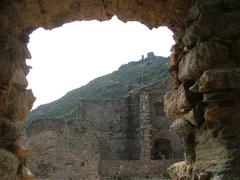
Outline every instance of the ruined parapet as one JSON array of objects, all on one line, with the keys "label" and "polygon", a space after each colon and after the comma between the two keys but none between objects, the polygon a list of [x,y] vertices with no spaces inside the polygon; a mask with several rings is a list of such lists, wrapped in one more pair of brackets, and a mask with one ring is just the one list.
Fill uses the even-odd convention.
[{"label": "ruined parapet", "polygon": [[176,31],[175,36],[176,44],[173,48],[170,66],[170,74],[173,84],[173,89],[165,95],[165,112],[173,121],[172,129],[181,136],[184,142],[185,150],[185,162],[179,163],[174,165],[169,168],[169,172],[172,178],[195,179],[239,179],[240,175],[239,170],[240,163],[239,159],[240,149],[240,136],[238,132],[240,125],[239,121],[240,115],[239,92],[240,88],[239,83],[240,83],[239,74],[240,70],[239,55],[240,44],[239,43],[240,27],[238,22],[240,21],[240,4],[238,0],[228,1],[219,0],[215,1],[196,0],[190,9],[185,21],[186,23],[182,31]]}]

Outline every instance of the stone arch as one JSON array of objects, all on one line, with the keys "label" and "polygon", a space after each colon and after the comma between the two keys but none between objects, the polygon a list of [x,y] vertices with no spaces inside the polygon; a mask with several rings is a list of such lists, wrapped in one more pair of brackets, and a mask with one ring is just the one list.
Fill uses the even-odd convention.
[{"label": "stone arch", "polygon": [[168,139],[162,138],[158,138],[160,139],[154,139],[152,143],[151,156],[153,160],[164,160],[171,159],[172,149],[171,141]]},{"label": "stone arch", "polygon": [[[5,159],[0,164],[0,179],[24,179],[28,173],[25,162],[27,151],[18,145],[19,134],[15,124],[25,120],[35,98],[30,90],[27,90],[26,76],[30,68],[25,64],[25,59],[30,57],[27,46],[29,35],[33,30],[39,27],[50,29],[57,27],[65,23],[78,20],[106,20],[115,15],[124,22],[134,20],[142,23],[151,28],[163,25],[167,26],[173,31],[176,44],[172,49],[172,56],[169,69],[173,88],[165,97],[165,113],[172,119],[182,119],[182,121],[177,121],[172,128],[185,140],[186,159],[184,163],[174,165],[169,171],[172,177],[185,178],[210,178],[237,179],[240,175],[237,169],[240,165],[239,158],[239,145],[240,139],[238,131],[240,114],[239,95],[239,71],[240,27],[239,23],[240,5],[239,0],[226,1],[222,0],[117,0],[28,0],[20,0],[16,1],[10,0],[1,0],[0,5],[0,92],[0,138],[0,159]],[[223,153],[215,152],[218,148],[215,142],[220,142]],[[185,170],[189,166],[194,170],[190,172]],[[212,160],[207,160],[210,153]]]},{"label": "stone arch", "polygon": [[183,155],[182,157],[183,148],[181,142],[181,141],[177,135],[173,132],[172,132],[168,129],[162,129],[164,130],[160,130],[160,131],[153,135],[152,140],[152,155],[154,155],[155,151],[155,143],[158,143],[161,149],[161,145],[162,143],[163,145],[162,147],[168,150],[168,154],[165,154],[165,156],[167,159],[171,159],[173,160],[178,159],[182,159]]}]

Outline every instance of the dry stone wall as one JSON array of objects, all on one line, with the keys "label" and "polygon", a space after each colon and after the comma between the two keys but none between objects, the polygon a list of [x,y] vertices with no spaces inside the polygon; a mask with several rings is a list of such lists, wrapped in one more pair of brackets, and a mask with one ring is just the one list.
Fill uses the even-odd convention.
[{"label": "dry stone wall", "polygon": [[[0,5],[0,88],[0,135],[1,139],[0,146],[0,171],[1,179],[11,180],[31,178],[30,174],[26,167],[25,159],[27,155],[26,150],[18,145],[19,133],[15,123],[25,120],[35,98],[30,90],[26,90],[27,84],[26,76],[30,68],[25,64],[25,59],[30,57],[27,47],[30,32],[39,27],[50,29],[75,20],[108,20],[115,14],[124,22],[132,20],[139,21],[151,28],[163,25],[167,26],[173,31],[176,44],[172,49],[172,61],[170,65],[170,74],[174,88],[166,95],[165,108],[167,115],[173,119],[178,119],[172,128],[181,135],[185,142],[186,156],[186,161],[173,166],[170,171],[173,178],[200,179],[218,178],[223,179],[238,179],[239,175],[239,126],[239,63],[240,55],[239,22],[240,4],[239,0],[147,0],[102,0],[61,0],[57,1],[37,0],[1,0]],[[220,147],[224,153],[215,154],[216,147]],[[208,160],[208,153],[217,155]]]},{"label": "dry stone wall", "polygon": [[239,149],[240,136],[237,132],[239,128],[239,105],[238,101],[239,97],[239,54],[235,50],[240,48],[238,44],[240,32],[239,19],[240,21],[240,1],[230,1],[218,0],[214,1],[200,0],[196,0],[190,9],[185,22],[184,31],[176,37],[176,44],[172,50],[172,62],[169,69],[175,87],[165,96],[165,110],[167,115],[174,120],[173,124],[171,128],[181,136],[184,142],[185,150],[185,161],[174,165],[169,168],[169,172],[172,178],[195,179],[237,179],[240,177],[239,170],[240,163],[239,154]]}]

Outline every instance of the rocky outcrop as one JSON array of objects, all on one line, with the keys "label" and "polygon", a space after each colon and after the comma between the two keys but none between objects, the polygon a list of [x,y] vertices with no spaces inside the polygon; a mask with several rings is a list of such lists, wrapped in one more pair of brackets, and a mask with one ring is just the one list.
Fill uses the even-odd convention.
[{"label": "rocky outcrop", "polygon": [[[239,126],[239,92],[239,78],[238,71],[240,55],[239,53],[240,45],[239,33],[240,29],[239,17],[240,13],[240,4],[239,0],[140,0],[91,0],[61,0],[57,1],[37,0],[20,0],[16,1],[10,0],[1,0],[0,5],[0,84],[0,124],[2,129],[0,138],[4,140],[1,144],[2,154],[0,164],[1,179],[11,179],[22,178],[26,168],[25,160],[18,153],[21,149],[17,142],[18,138],[15,134],[19,133],[14,124],[24,120],[34,101],[32,92],[26,89],[27,83],[26,79],[29,69],[25,62],[25,58],[30,58],[30,54],[27,49],[29,35],[34,29],[41,27],[52,29],[65,23],[77,20],[108,20],[115,14],[124,22],[133,20],[141,22],[151,28],[163,25],[167,26],[173,31],[176,44],[172,49],[172,61],[169,68],[174,90],[167,96],[166,109],[170,117],[187,120],[191,123],[194,118],[196,129],[194,133],[191,132],[186,140],[186,151],[190,150],[195,153],[188,165],[192,166],[192,171],[185,171],[188,175],[181,173],[182,168],[176,168],[171,174],[173,178],[190,178],[201,179],[205,178],[236,179],[240,176],[238,169],[239,165],[239,134],[237,130]],[[214,153],[217,150],[221,150],[225,153]],[[210,153],[213,160],[207,160]],[[187,98],[191,104],[185,104]],[[176,91],[180,96],[174,95]],[[184,91],[181,89],[183,83]],[[5,134],[9,134],[8,139]]]}]

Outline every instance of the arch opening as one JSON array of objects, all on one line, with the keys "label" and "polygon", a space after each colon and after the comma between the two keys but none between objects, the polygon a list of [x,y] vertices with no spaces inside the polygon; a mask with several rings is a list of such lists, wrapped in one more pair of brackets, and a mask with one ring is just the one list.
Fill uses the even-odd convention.
[{"label": "arch opening", "polygon": [[[0,74],[1,92],[0,111],[1,145],[0,154],[1,158],[0,167],[2,179],[25,179],[31,175],[27,169],[25,161],[28,154],[26,150],[18,144],[19,134],[16,125],[25,120],[34,100],[33,92],[27,89],[26,75],[30,72],[24,60],[30,57],[27,47],[30,33],[39,27],[50,29],[60,26],[65,23],[80,20],[91,20],[96,19],[101,21],[109,19],[116,14],[123,22],[135,20],[141,22],[151,28],[165,25],[173,31],[176,44],[172,49],[171,63],[169,68],[172,88],[165,96],[164,108],[168,117],[175,120],[171,128],[182,137],[185,145],[185,161],[172,165],[168,172],[172,178],[181,179],[187,178],[208,179],[238,179],[240,172],[235,170],[239,167],[239,142],[240,137],[238,132],[239,126],[239,63],[240,56],[239,51],[239,0],[226,1],[222,0],[215,1],[195,0],[177,0],[159,1],[151,0],[147,1],[141,0],[128,1],[124,0],[94,0],[90,1],[84,0],[59,0],[57,4],[55,1],[12,1],[2,0],[0,4],[0,21],[1,27],[0,34],[1,38],[0,47]],[[193,169],[193,171],[186,171],[186,169]]]},{"label": "arch opening", "polygon": [[[38,98],[35,103],[35,107],[41,104],[47,103],[63,96],[66,92],[86,84],[93,79],[108,74],[117,69],[122,65],[126,64],[131,61],[141,60],[143,55],[144,60],[149,52],[153,52],[153,58],[156,56],[168,57],[170,54],[170,49],[174,42],[170,30],[165,27],[150,30],[145,26],[137,22],[122,23],[115,15],[111,20],[100,22],[95,20],[93,21],[84,21],[74,22],[66,24],[62,27],[48,31],[41,29],[34,31],[30,36],[30,41],[28,45],[29,50],[31,51],[32,59],[28,61],[28,64],[33,67],[28,76],[29,88],[34,90],[36,97],[38,97],[44,98],[45,95],[53,98],[38,101]],[[41,93],[39,90],[43,87],[49,87]],[[59,90],[54,91],[55,88]]]},{"label": "arch opening", "polygon": [[[96,123],[91,130],[94,134],[81,130],[85,126],[79,117],[78,97],[85,99],[84,94],[75,95],[76,102],[67,111],[63,108],[56,112],[54,102],[44,106],[41,106],[30,113],[30,118],[34,118],[27,122],[26,132],[28,136],[25,140],[33,147],[33,153],[30,155],[28,163],[31,171],[39,177],[58,178],[81,177],[88,173],[97,176],[99,169],[103,168],[109,164],[104,160],[116,160],[115,165],[121,161],[136,160],[136,163],[140,163],[138,152],[133,150],[140,148],[137,137],[127,137],[135,132],[125,119],[121,117],[124,112],[119,107],[110,115],[107,113],[114,107],[113,102],[84,102],[86,108],[89,106],[91,109],[85,109],[87,113],[87,121],[95,121],[94,116],[98,117]],[[142,61],[138,66],[141,66],[140,72],[136,72],[134,77],[128,77],[129,85],[134,88],[140,87],[152,82],[150,77],[141,76],[147,67],[152,67],[151,63],[161,63],[157,67],[161,68],[162,64],[167,69],[167,58],[160,59],[158,55],[169,56],[169,50],[172,45],[173,41],[161,48],[161,42],[165,42],[166,38],[171,38],[171,33],[167,32],[166,28],[150,30],[136,22],[124,24],[115,18],[107,22],[99,22],[95,21],[84,22],[84,24],[91,28],[78,27],[79,22],[64,25],[66,29],[70,29],[70,32],[66,30],[62,34],[60,28],[52,30],[53,34],[49,34],[46,39],[40,35],[48,33],[41,30],[37,30],[31,35],[29,49],[32,53],[32,64],[33,68],[28,76],[34,74],[34,69],[40,68],[40,79],[37,79],[38,88],[34,89],[29,78],[30,87],[35,92],[44,86],[47,87],[47,91],[53,90],[54,95],[61,88],[66,85],[61,77],[60,80],[60,86],[56,87],[58,79],[51,79],[51,75],[58,78],[62,75],[57,73],[62,60],[67,59],[68,64],[63,65],[59,72],[64,72],[64,78],[68,74],[72,73],[75,77],[70,77],[66,78],[67,82],[77,81],[79,77],[84,76],[85,79],[92,70],[95,63],[97,68],[92,71],[102,70],[106,66],[117,61],[118,57],[108,55],[122,56],[120,59],[138,60],[135,57]],[[73,70],[67,65],[70,63],[74,63],[70,58],[80,61],[90,61],[90,68],[83,65],[82,70],[79,64],[72,65]],[[66,49],[73,40],[75,42],[73,49],[79,54],[87,52],[86,56],[80,57],[73,56],[74,52]],[[76,130],[71,126],[79,126],[80,123],[80,128],[77,133],[80,133],[79,137],[89,136],[89,142],[85,142],[85,139],[75,138],[77,135],[73,133]],[[74,161],[70,163],[70,159],[66,158],[62,162],[62,156],[71,157],[76,155],[76,146],[78,149],[78,155],[83,159],[76,158],[79,162]],[[85,143],[89,144],[93,149],[87,149],[89,153],[83,157],[81,155],[86,149],[79,150],[81,145]],[[42,44],[36,46],[39,52],[34,48],[31,38],[40,40]],[[57,170],[66,167],[70,167],[75,170],[66,169],[64,176]],[[67,34],[63,39],[67,39],[66,43],[58,37],[55,37],[54,32],[60,35]],[[125,141],[136,143],[135,147],[125,147],[127,143]],[[102,167],[98,167],[91,161],[98,162],[98,157],[102,163]],[[98,103],[109,108],[100,112]],[[119,122],[118,118],[112,119],[113,114],[120,114],[119,119],[124,122]],[[73,33],[82,33],[80,28],[84,28],[83,35],[79,37]],[[123,70],[127,68],[127,62],[123,61],[124,65],[119,69]],[[61,54],[56,57],[43,50],[48,50],[55,54]],[[88,169],[91,165],[95,167],[95,172],[91,172]],[[45,82],[50,79],[50,83],[46,85],[42,85],[38,82]],[[61,102],[65,97],[60,99],[60,107],[62,103],[68,106],[67,101]],[[159,80],[162,74],[158,73],[154,80]],[[52,35],[57,44],[51,44]],[[53,49],[60,44],[60,50]],[[50,96],[45,90],[43,96]],[[126,128],[132,129],[126,135]],[[104,96],[103,99],[111,99],[112,97]],[[78,75],[81,70],[86,74]],[[68,144],[75,144],[75,147],[68,146]],[[60,53],[63,51],[67,51],[66,55]],[[140,59],[142,54],[148,54]],[[40,37],[33,37],[34,33]],[[94,99],[93,95],[87,98]],[[35,66],[33,61],[38,61]],[[111,27],[111,23],[114,25],[117,27]],[[30,80],[35,81],[34,76]],[[96,141],[96,135],[100,139]],[[87,128],[93,126],[88,124]],[[84,45],[80,47],[80,42]],[[118,65],[122,65],[122,60]],[[55,58],[57,61],[52,63]],[[38,115],[39,112],[43,112],[42,114]],[[34,57],[40,54],[40,57]],[[107,69],[113,70],[113,67]],[[124,104],[126,107],[130,104]],[[108,124],[102,121],[110,122]],[[47,143],[46,138],[50,140]],[[128,91],[133,89],[127,88]],[[146,50],[143,46],[147,46]],[[49,70],[50,74],[46,74]],[[137,80],[141,77],[141,81]],[[108,61],[103,61],[108,58]],[[38,63],[43,62],[43,65]],[[122,26],[129,26],[125,28]],[[125,55],[123,50],[125,48]],[[43,61],[46,61],[45,65]],[[108,106],[108,103],[112,105]],[[121,140],[120,136],[123,136]]]},{"label": "arch opening", "polygon": [[171,141],[168,139],[155,139],[155,141],[154,139],[152,143],[151,158],[153,160],[167,160],[171,159],[172,150]]}]

